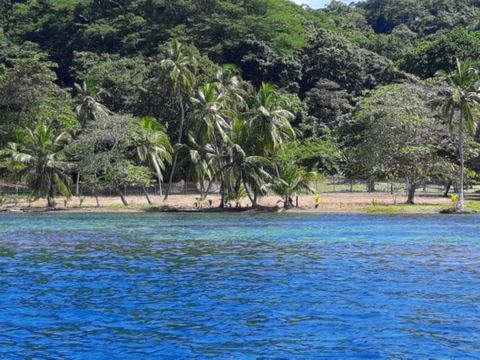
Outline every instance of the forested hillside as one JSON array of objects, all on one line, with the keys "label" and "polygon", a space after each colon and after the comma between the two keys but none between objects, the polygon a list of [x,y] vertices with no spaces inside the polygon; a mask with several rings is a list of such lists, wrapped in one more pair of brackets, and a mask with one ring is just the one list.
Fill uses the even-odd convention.
[{"label": "forested hillside", "polygon": [[[77,182],[94,191],[107,188],[120,191],[122,185],[188,180],[197,182],[203,196],[209,193],[209,183],[220,183],[225,201],[248,195],[254,205],[261,194],[274,190],[287,200],[291,194],[308,190],[307,182],[312,176],[337,174],[353,179],[387,179],[407,182],[413,199],[414,189],[426,180],[453,182],[459,171],[458,142],[466,137],[467,182],[476,180],[476,98],[470,95],[478,89],[475,71],[480,54],[480,0],[369,0],[349,6],[335,0],[324,10],[314,10],[283,0],[3,0],[0,4],[0,145],[3,153],[0,172],[4,181],[28,183],[35,196],[52,198],[56,195],[70,193],[70,185]],[[455,84],[464,90],[471,117],[459,106],[443,106],[455,97]],[[465,71],[471,79],[460,84],[447,75],[470,61]],[[462,132],[464,120],[470,127]]]}]

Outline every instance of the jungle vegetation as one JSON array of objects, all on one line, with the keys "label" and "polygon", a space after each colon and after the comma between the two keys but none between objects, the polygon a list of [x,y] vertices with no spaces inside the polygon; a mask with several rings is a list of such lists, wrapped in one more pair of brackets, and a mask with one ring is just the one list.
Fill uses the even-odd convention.
[{"label": "jungle vegetation", "polygon": [[415,190],[425,181],[457,183],[463,208],[463,183],[475,180],[479,168],[477,134],[480,40],[480,2],[476,0],[368,0],[347,6],[335,0],[325,9],[317,10],[295,5],[287,0],[5,0],[0,3],[0,174],[3,183],[26,183],[35,198],[47,198],[51,206],[56,195],[70,196],[77,183],[95,193],[104,189],[114,190],[128,204],[122,190],[128,184],[145,187],[155,183],[167,199],[173,182],[185,180],[197,183],[203,200],[214,184],[220,184],[221,206],[247,196],[255,207],[260,197],[270,191],[278,193],[287,207],[293,193],[310,192],[309,181],[317,175],[340,175],[350,179],[404,181],[408,186],[408,201],[414,203]]}]

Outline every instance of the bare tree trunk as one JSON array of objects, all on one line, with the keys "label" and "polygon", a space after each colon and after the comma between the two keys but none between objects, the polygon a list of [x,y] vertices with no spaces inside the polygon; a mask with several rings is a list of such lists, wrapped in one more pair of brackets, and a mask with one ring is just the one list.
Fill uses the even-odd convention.
[{"label": "bare tree trunk", "polygon": [[290,195],[286,194],[285,196],[284,205],[285,209],[289,209],[294,207],[293,200]]},{"label": "bare tree trunk", "polygon": [[94,189],[94,196],[96,201],[97,207],[100,207],[99,199],[98,197],[98,193],[96,189]]},{"label": "bare tree trunk", "polygon": [[258,195],[256,191],[254,189],[254,194],[253,198],[252,205],[253,208],[257,208],[258,204]]},{"label": "bare tree trunk", "polygon": [[129,205],[125,197],[120,188],[117,188],[118,195],[119,195],[121,199],[124,206],[128,206]]},{"label": "bare tree trunk", "polygon": [[152,205],[153,204],[149,197],[149,195],[147,191],[147,190],[144,185],[142,185],[142,189],[146,198],[147,201],[149,205]]},{"label": "bare tree trunk", "polygon": [[453,183],[454,182],[450,179],[446,185],[446,188],[443,196],[447,198],[448,198],[449,193],[452,185]]},{"label": "bare tree trunk", "polygon": [[[182,140],[183,130],[184,125],[185,111],[183,103],[183,98],[181,94],[179,96],[180,113],[181,111],[180,127],[179,132],[178,139],[177,143],[180,144]],[[164,200],[168,199],[170,193],[173,180],[174,173],[176,169],[178,158],[178,151],[175,151],[174,160],[172,166],[171,172],[169,178],[169,182],[165,195]]]},{"label": "bare tree trunk", "polygon": [[413,205],[415,202],[415,198],[416,184],[417,183],[413,182],[409,184],[408,191],[408,193],[407,202],[405,203]]},{"label": "bare tree trunk", "polygon": [[55,202],[53,197],[49,195],[48,197],[47,195],[47,203],[48,207],[52,207],[51,208],[55,207]]},{"label": "bare tree trunk", "polygon": [[464,195],[464,173],[465,171],[464,166],[465,168],[464,159],[464,117],[460,116],[459,142],[460,167],[460,173],[459,194],[458,210],[463,211],[465,210]]},{"label": "bare tree trunk", "polygon": [[373,180],[369,180],[367,183],[367,191],[370,192],[375,192],[375,181]]}]

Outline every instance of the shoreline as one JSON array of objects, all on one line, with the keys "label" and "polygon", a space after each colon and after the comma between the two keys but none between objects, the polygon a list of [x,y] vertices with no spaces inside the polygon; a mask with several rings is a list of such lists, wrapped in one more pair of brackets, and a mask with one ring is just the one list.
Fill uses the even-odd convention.
[{"label": "shoreline", "polygon": [[[443,213],[444,210],[448,210],[448,208],[428,209],[419,209],[405,210],[393,208],[377,209],[372,210],[368,209],[348,209],[340,211],[324,210],[314,211],[310,209],[302,209],[297,208],[285,210],[285,209],[260,210],[256,209],[250,209],[242,211],[218,210],[213,210],[209,211],[203,210],[178,209],[174,210],[157,210],[159,209],[150,210],[133,208],[115,209],[105,207],[103,208],[69,208],[41,209],[37,208],[33,209],[0,209],[0,214],[116,214],[171,214],[175,213],[180,214],[270,214],[287,214],[330,215],[435,215],[439,214],[454,215],[450,213]],[[461,215],[478,215],[480,212],[475,209],[467,213]]]},{"label": "shoreline", "polygon": [[[208,213],[254,214],[259,213],[330,214],[437,214],[444,210],[452,208],[452,204],[449,199],[442,197],[423,196],[419,195],[415,205],[403,204],[406,200],[401,195],[392,200],[392,196],[384,193],[326,193],[321,195],[320,207],[316,208],[314,196],[298,196],[299,207],[284,209],[278,202],[278,196],[267,196],[261,199],[258,208],[254,208],[245,200],[240,203],[241,208],[219,208],[219,196],[209,196],[211,206],[200,208],[195,206],[197,195],[172,195],[166,202],[159,196],[151,196],[153,204],[149,205],[143,196],[131,196],[127,198],[129,205],[125,207],[118,198],[110,197],[99,198],[100,207],[96,206],[96,199],[90,197],[65,199],[56,199],[57,207],[53,208],[48,208],[44,199],[32,203],[20,202],[13,204],[6,204],[0,208],[0,212],[7,213]],[[480,211],[480,201],[468,201],[467,205],[468,209],[474,211]]]},{"label": "shoreline", "polygon": [[[199,209],[183,208],[163,208],[154,206],[150,207],[138,207],[128,206],[123,208],[109,207],[86,207],[78,208],[74,207],[68,208],[43,208],[39,207],[21,208],[1,208],[0,213],[7,214],[21,213],[26,214],[51,214],[60,213],[64,214],[68,213],[75,214],[90,214],[113,213],[126,214],[130,213],[135,214],[173,213],[184,214],[286,214],[313,214],[336,215],[360,214],[373,215],[430,215],[441,214],[442,212],[451,208],[439,205],[401,205],[370,206],[364,207],[349,207],[338,209],[330,209],[292,208],[288,209],[280,208],[250,208],[234,209],[228,208],[224,209],[218,208]],[[471,214],[480,214],[480,204],[475,204],[474,208],[467,206]]]}]

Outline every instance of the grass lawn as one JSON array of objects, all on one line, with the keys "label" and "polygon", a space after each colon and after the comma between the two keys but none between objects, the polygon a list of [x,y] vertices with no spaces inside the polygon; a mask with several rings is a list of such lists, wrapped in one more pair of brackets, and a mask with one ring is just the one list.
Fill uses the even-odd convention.
[{"label": "grass lawn", "polygon": [[[399,204],[395,205],[372,205],[365,208],[366,213],[438,213],[443,210],[450,208],[452,206],[438,205],[418,205]],[[471,201],[465,203],[468,210],[480,212],[480,201]]]}]

